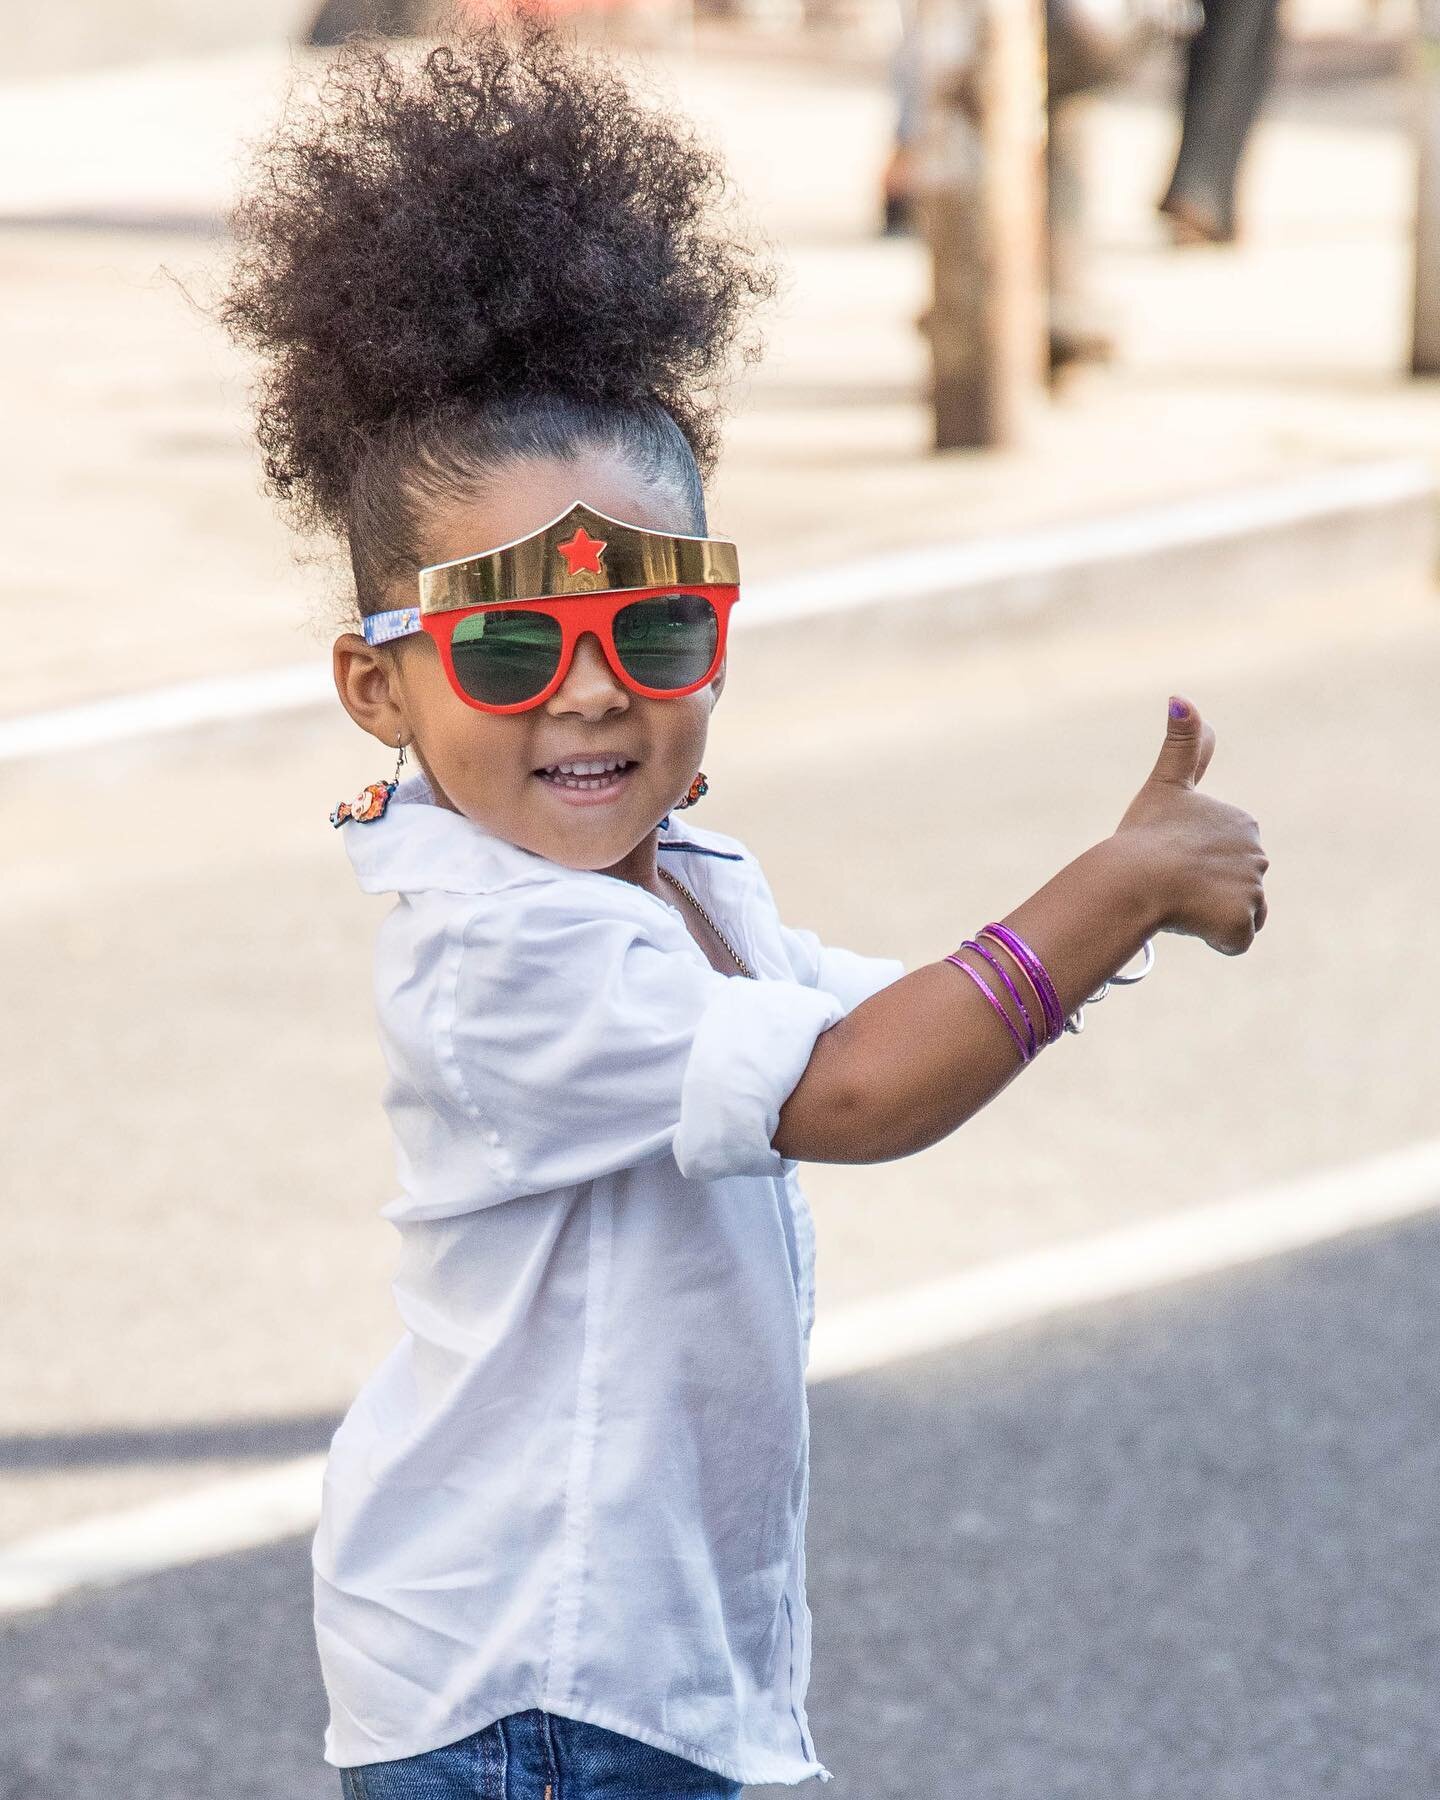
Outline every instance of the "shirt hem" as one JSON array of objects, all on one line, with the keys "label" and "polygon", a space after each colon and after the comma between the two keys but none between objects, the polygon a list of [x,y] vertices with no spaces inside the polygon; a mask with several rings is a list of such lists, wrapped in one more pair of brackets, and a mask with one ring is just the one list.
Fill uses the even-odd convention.
[{"label": "shirt hem", "polygon": [[[833,1780],[833,1773],[816,1759],[774,1757],[743,1764],[718,1755],[673,1734],[640,1725],[606,1708],[579,1703],[553,1701],[544,1697],[497,1713],[491,1710],[480,1723],[463,1726],[440,1744],[412,1744],[393,1750],[387,1755],[369,1761],[396,1761],[425,1754],[465,1738],[495,1723],[497,1719],[533,1706],[565,1718],[611,1730],[694,1763],[743,1786],[763,1784],[794,1785],[810,1779]],[[361,1766],[341,1761],[328,1737],[322,1754],[329,1765],[338,1768]]]}]

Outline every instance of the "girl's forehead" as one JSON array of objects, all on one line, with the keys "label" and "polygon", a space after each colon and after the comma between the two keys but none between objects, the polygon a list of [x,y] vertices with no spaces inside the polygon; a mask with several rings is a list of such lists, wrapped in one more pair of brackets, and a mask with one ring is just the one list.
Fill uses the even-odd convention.
[{"label": "girl's forehead", "polygon": [[499,469],[474,494],[439,503],[427,524],[426,565],[460,559],[521,540],[544,527],[577,500],[605,515],[649,530],[687,534],[692,530],[685,502],[669,488],[655,485],[620,460],[595,452],[568,459],[534,458]]}]

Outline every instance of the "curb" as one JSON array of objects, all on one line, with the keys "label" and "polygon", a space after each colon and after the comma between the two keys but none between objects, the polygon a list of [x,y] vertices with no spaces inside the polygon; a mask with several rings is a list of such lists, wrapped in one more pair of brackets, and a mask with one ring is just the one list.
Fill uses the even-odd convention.
[{"label": "curb", "polygon": [[765,584],[762,602],[731,627],[774,631],[823,611],[831,618],[828,633],[862,637],[883,620],[887,639],[893,641],[895,611],[929,640],[944,632],[1030,623],[1062,612],[1071,619],[1232,605],[1250,592],[1304,593],[1367,581],[1430,587],[1440,569],[1440,486],[1428,461],[1406,458],[1355,463],[1210,495],[1021,532],[867,558],[842,568]]},{"label": "curb", "polygon": [[[1431,585],[1440,559],[1440,491],[1428,462],[1389,459],[1320,470],[1305,476],[1069,524],[872,556],[822,571],[749,585],[732,627],[738,633],[802,630],[813,644],[813,619],[825,616],[827,640],[860,640],[880,630],[894,643],[898,617],[905,631],[926,637],[1027,623],[1064,612],[1067,619],[1190,608],[1243,601],[1247,593],[1303,593],[1363,581]],[[0,764],[317,707],[334,699],[330,665],[319,660],[252,674],[204,679],[0,721]]]}]

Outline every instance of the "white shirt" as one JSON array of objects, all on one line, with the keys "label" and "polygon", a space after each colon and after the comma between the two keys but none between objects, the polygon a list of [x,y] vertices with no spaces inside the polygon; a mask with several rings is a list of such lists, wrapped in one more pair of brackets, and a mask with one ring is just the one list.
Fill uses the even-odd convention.
[{"label": "white shirt", "polygon": [[903,964],[822,946],[812,932],[783,927],[760,866],[737,840],[678,819],[663,822],[659,858],[693,890],[760,979],[714,971],[675,906],[615,876],[572,870],[510,844],[435,802],[422,775],[402,782],[382,820],[342,828],[362,889],[398,895],[378,934],[376,996],[401,1194],[382,1209],[403,1240],[394,1291],[405,1334],[357,1397],[332,1441],[314,1550],[316,1638],[331,1710],[324,1755],[338,1767],[395,1759],[451,1743],[510,1713],[536,1707],[621,1732],[749,1785],[823,1779],[804,1713],[811,1657],[803,1543],[808,1491],[808,1420],[804,1376],[813,1311],[814,1230],[794,1169],[769,1141],[820,1032],[903,972]]}]

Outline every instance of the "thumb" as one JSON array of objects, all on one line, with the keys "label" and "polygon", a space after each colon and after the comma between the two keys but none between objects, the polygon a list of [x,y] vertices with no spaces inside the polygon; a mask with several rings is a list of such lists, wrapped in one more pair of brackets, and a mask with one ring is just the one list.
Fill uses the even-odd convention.
[{"label": "thumb", "polygon": [[1180,696],[1171,696],[1165,739],[1150,779],[1178,785],[1193,786],[1198,777],[1203,735],[1203,724],[1197,709]]}]

